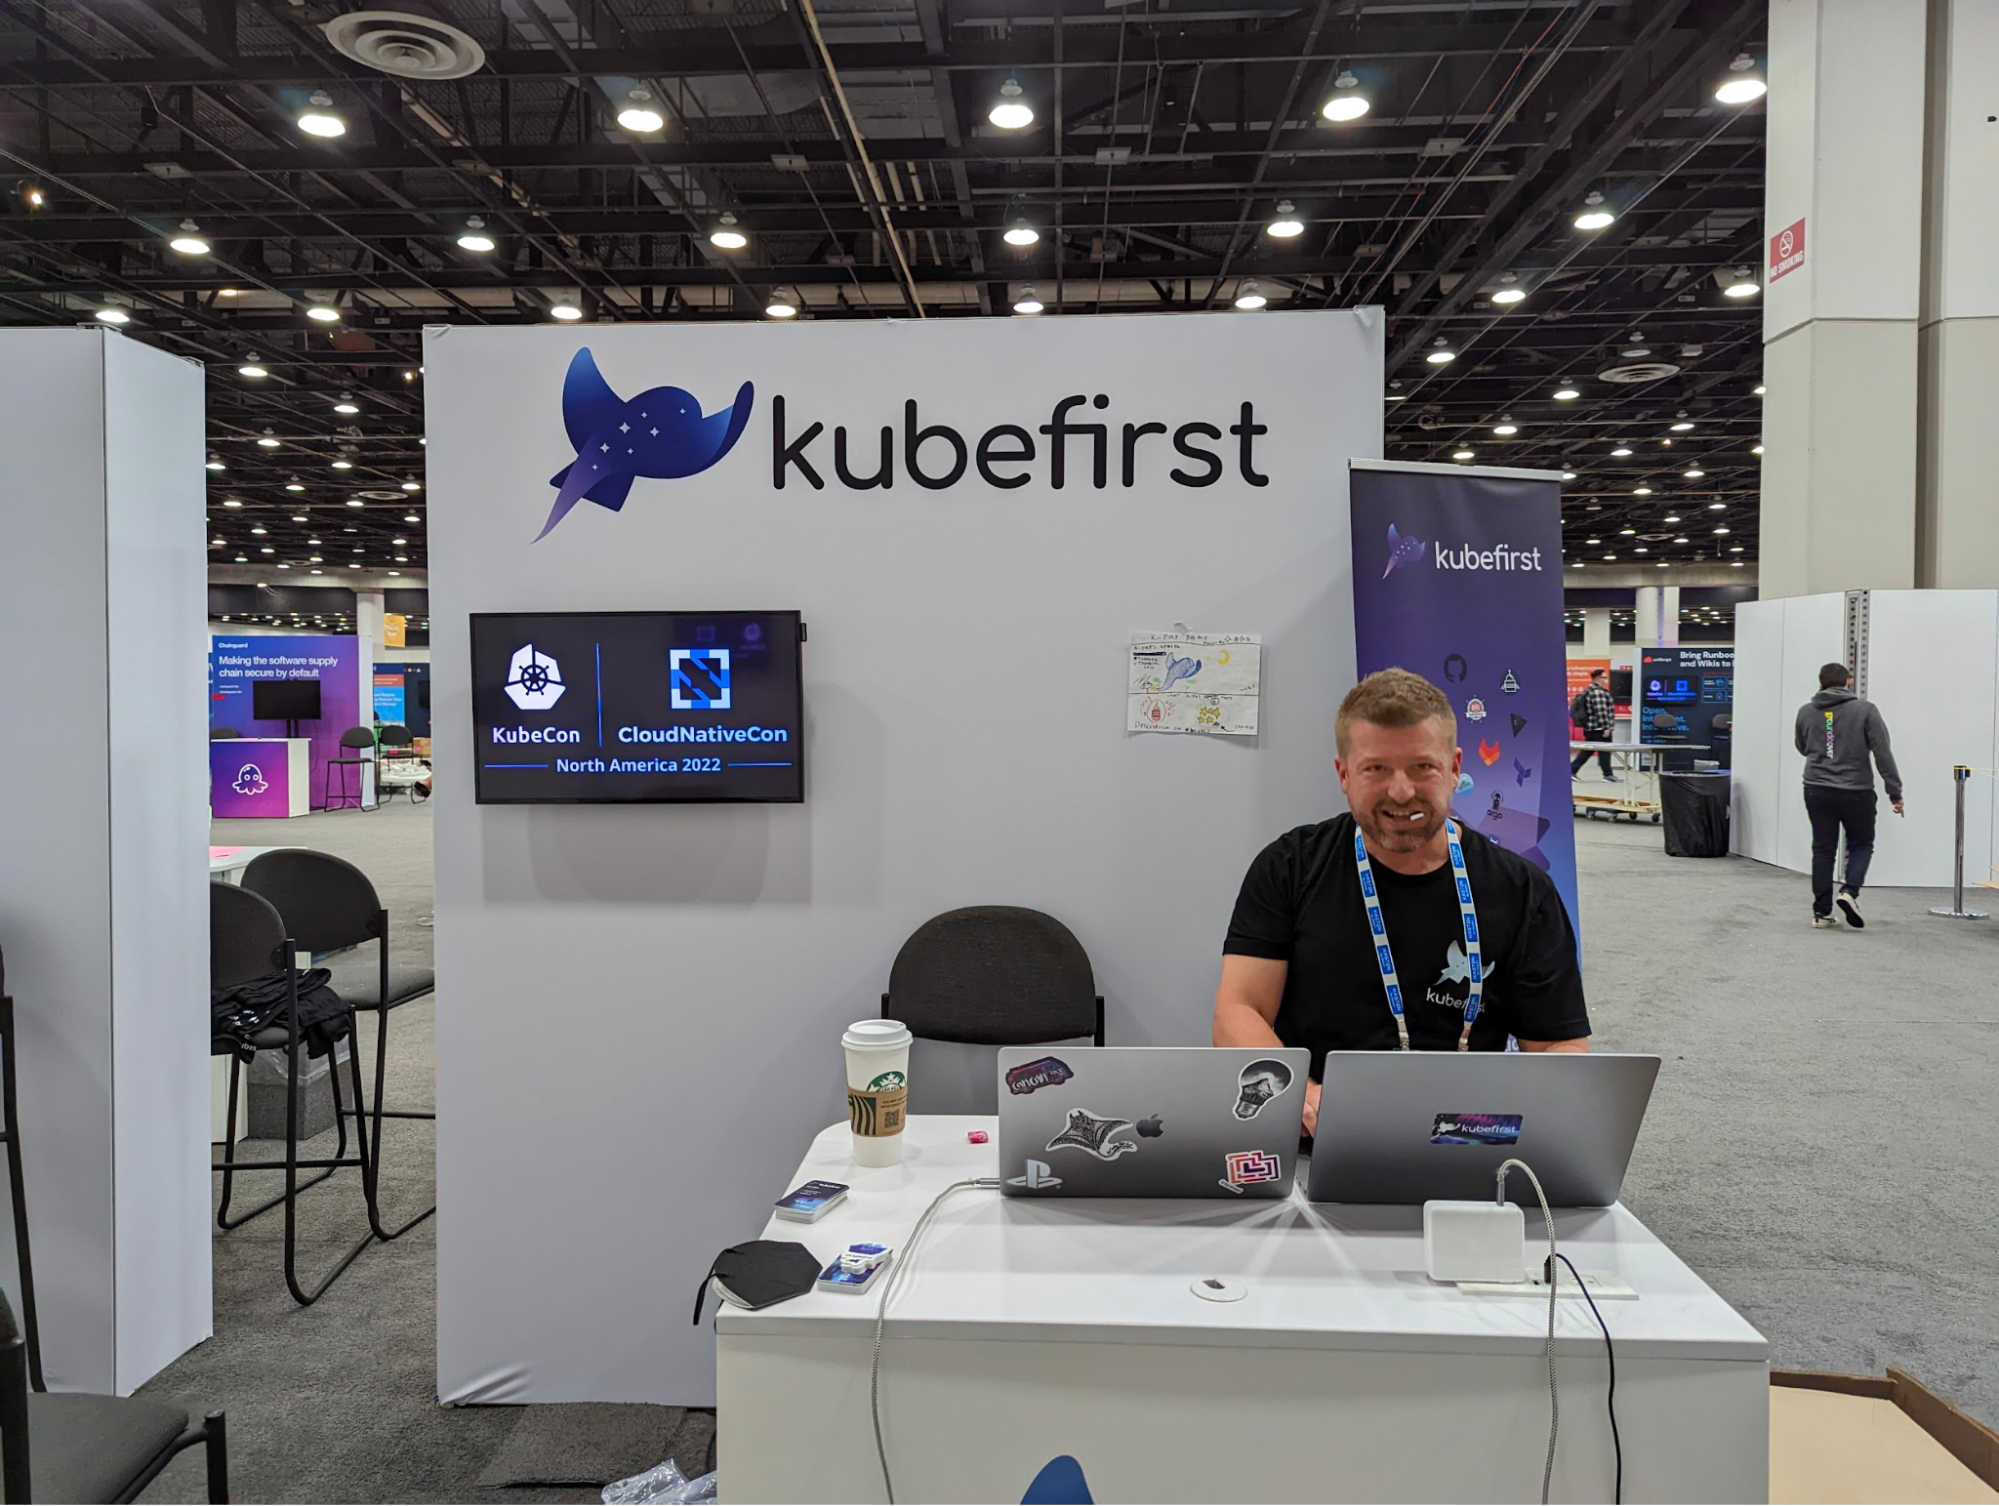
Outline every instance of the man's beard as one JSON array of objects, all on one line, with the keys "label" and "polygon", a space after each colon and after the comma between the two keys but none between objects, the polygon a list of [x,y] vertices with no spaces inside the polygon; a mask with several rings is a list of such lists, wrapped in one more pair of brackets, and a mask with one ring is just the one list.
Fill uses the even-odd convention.
[{"label": "man's beard", "polygon": [[1445,825],[1446,813],[1427,802],[1420,800],[1399,805],[1392,802],[1380,802],[1365,813],[1355,813],[1368,844],[1385,853],[1406,853],[1420,850],[1432,841]]}]

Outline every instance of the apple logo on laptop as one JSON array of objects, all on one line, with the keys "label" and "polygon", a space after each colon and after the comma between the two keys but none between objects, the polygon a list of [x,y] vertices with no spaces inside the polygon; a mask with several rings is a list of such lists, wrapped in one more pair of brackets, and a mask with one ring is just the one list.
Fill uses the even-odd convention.
[{"label": "apple logo on laptop", "polygon": [[1137,1121],[1135,1127],[1136,1133],[1143,1138],[1159,1138],[1163,1133],[1163,1126],[1160,1117],[1156,1114]]}]

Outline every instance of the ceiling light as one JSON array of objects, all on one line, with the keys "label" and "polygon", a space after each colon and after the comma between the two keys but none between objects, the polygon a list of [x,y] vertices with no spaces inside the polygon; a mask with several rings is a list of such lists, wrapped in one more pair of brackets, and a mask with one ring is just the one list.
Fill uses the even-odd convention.
[{"label": "ceiling light", "polygon": [[362,508],[365,504],[361,499],[355,498],[351,498],[347,500],[346,505],[352,508]]},{"label": "ceiling light", "polygon": [[1344,71],[1335,79],[1335,91],[1322,108],[1323,118],[1335,122],[1349,122],[1360,118],[1369,112],[1370,102],[1358,89],[1358,81],[1351,71]]},{"label": "ceiling light", "polygon": [[294,493],[300,493],[305,490],[304,486],[295,480],[286,484],[285,490]]},{"label": "ceiling light", "polygon": [[38,185],[30,184],[24,186],[21,191],[22,202],[31,210],[38,210],[46,206],[47,200],[46,191]]},{"label": "ceiling light", "polygon": [[1719,536],[1730,534],[1732,530],[1727,525],[1722,525],[1716,527],[1712,530],[1713,534]]},{"label": "ceiling light", "polygon": [[231,498],[224,501],[222,505],[228,508],[234,509],[241,508],[244,504],[238,499]]},{"label": "ceiling light", "polygon": [[168,241],[169,247],[177,253],[196,256],[208,255],[211,250],[210,243],[198,234],[195,222],[189,218],[181,221],[180,232]]},{"label": "ceiling light", "polygon": [[226,287],[218,290],[218,296],[225,298],[234,298],[240,296],[240,290],[232,287]]},{"label": "ceiling light", "polygon": [[1764,447],[1760,442],[1751,448],[1750,453],[1759,456],[1764,454]]},{"label": "ceiling light", "polygon": [[213,472],[218,472],[226,469],[226,465],[218,456],[211,454],[206,463],[206,469]]},{"label": "ceiling light", "polygon": [[1640,486],[1633,489],[1633,494],[1639,496],[1648,496],[1652,494],[1652,489],[1645,486]]},{"label": "ceiling light", "polygon": [[112,305],[97,309],[95,317],[100,321],[109,325],[120,326],[130,323],[130,314],[125,310]]},{"label": "ceiling light", "polygon": [[[317,555],[309,557],[308,563],[317,564],[323,562],[323,556]],[[320,573],[317,570],[312,573]]]},{"label": "ceiling light", "polygon": [[404,537],[393,537],[391,543],[397,546],[402,546],[407,544],[407,539]]},{"label": "ceiling light", "polygon": [[238,555],[234,557],[235,562],[240,563],[247,563],[247,556],[243,555]]},{"label": "ceiling light", "polygon": [[1763,396],[1766,392],[1766,386],[1760,383],[1752,389],[1752,395]]},{"label": "ceiling light", "polygon": [[1579,391],[1574,387],[1566,385],[1557,389],[1552,395],[1553,399],[1559,401],[1569,401],[1577,399],[1580,395]]},{"label": "ceiling light", "polygon": [[416,524],[421,522],[421,517],[416,513],[406,514],[403,520],[407,523],[412,524]]},{"label": "ceiling light", "polygon": [[1672,541],[1677,544],[1685,544],[1689,542],[1688,538],[1684,536],[1677,536]]},{"label": "ceiling light", "polygon": [[1634,552],[1640,554],[1650,553],[1647,546],[1637,546]]},{"label": "ceiling light", "polygon": [[1439,365],[1448,364],[1456,359],[1455,352],[1450,349],[1444,340],[1440,338],[1433,349],[1426,353],[1425,359],[1428,363]]},{"label": "ceiling light", "polygon": [[346,127],[343,119],[331,111],[332,99],[323,91],[315,91],[309,98],[310,108],[299,116],[296,122],[300,130],[308,134],[325,139],[337,138],[345,133]]},{"label": "ceiling light", "polygon": [[1585,208],[1575,216],[1573,223],[1575,228],[1586,231],[1596,231],[1607,227],[1615,221],[1615,214],[1606,207],[1604,197],[1600,191],[1592,190],[1585,198]]},{"label": "ceiling light", "polygon": [[649,134],[661,131],[666,123],[663,114],[650,107],[651,93],[643,87],[635,87],[628,94],[629,103],[618,114],[617,121],[621,128],[640,134]]},{"label": "ceiling light", "polygon": [[1763,97],[1767,92],[1767,82],[1754,72],[1754,60],[1749,54],[1739,54],[1730,64],[1730,76],[1715,89],[1713,96],[1718,103],[1734,106],[1745,105]]},{"label": "ceiling light", "polygon": [[1656,568],[1668,568],[1668,562],[1664,560],[1656,562]]},{"label": "ceiling light", "polygon": [[1001,85],[998,99],[989,112],[988,119],[994,126],[1004,130],[1019,130],[1031,124],[1035,118],[1034,110],[1024,101],[1024,92],[1016,76],[1010,76]]},{"label": "ceiling light", "polygon": [[1039,232],[1022,216],[1016,216],[1009,224],[1003,235],[1003,240],[1008,244],[1018,247],[1026,247],[1036,244],[1040,238]]},{"label": "ceiling light", "polygon": [[724,212],[709,235],[710,244],[725,250],[740,250],[747,246],[747,236],[738,226],[737,218],[733,213]]},{"label": "ceiling light", "polygon": [[1740,553],[1744,551],[1744,546],[1736,545],[1738,546],[1730,546],[1730,553]]},{"label": "ceiling light", "polygon": [[1681,519],[1679,515],[1673,514],[1667,514],[1662,521],[1666,524],[1671,525],[1680,523]]},{"label": "ceiling light", "polygon": [[1676,433],[1688,432],[1694,429],[1695,425],[1693,421],[1681,418],[1669,426],[1671,432]]},{"label": "ceiling light", "polygon": [[331,463],[333,469],[349,470],[353,468],[352,462],[345,459],[337,459]]},{"label": "ceiling light", "polygon": [[1585,540],[1587,545],[1601,545],[1601,537],[1592,537]]},{"label": "ceiling light", "polygon": [[308,522],[308,517],[304,514],[299,514],[295,515],[291,515],[291,521],[298,523],[304,523]]},{"label": "ceiling light", "polygon": [[267,554],[274,554],[276,549],[272,546],[264,546],[260,548],[260,553]]},{"label": "ceiling light", "polygon": [[1457,461],[1468,461],[1474,458],[1475,452],[1469,449],[1461,449],[1453,453],[1453,459]]},{"label": "ceiling light", "polygon": [[318,575],[323,574],[323,571],[316,568],[310,571],[311,574]]},{"label": "ceiling light", "polygon": [[565,322],[579,321],[583,316],[582,309],[573,303],[559,302],[550,306],[549,313],[554,319]]},{"label": "ceiling light", "polygon": [[401,484],[401,489],[406,492],[415,492],[421,490],[421,484],[413,480],[407,480]]},{"label": "ceiling light", "polygon": [[354,569],[362,568],[358,562],[350,562],[347,568]]},{"label": "ceiling light", "polygon": [[1753,277],[1747,269],[1742,269],[1736,274],[1737,280],[1731,282],[1723,288],[1724,296],[1735,299],[1745,299],[1757,296],[1762,290],[1761,285]]},{"label": "ceiling light", "polygon": [[1708,510],[1715,511],[1720,511],[1725,510],[1726,503],[1719,501],[1708,504]]},{"label": "ceiling light", "polygon": [[1614,561],[1617,557],[1615,553],[1606,553],[1601,557],[1607,561]]},{"label": "ceiling light", "polygon": [[1685,470],[1682,474],[1685,479],[1700,479],[1706,473],[1701,469],[1697,467]]},{"label": "ceiling light", "polygon": [[1572,481],[1577,479],[1577,473],[1570,471],[1563,471],[1560,478],[1564,481]]},{"label": "ceiling light", "polygon": [[253,364],[239,366],[238,371],[240,376],[251,379],[260,379],[265,378],[270,374],[264,366]]},{"label": "ceiling light", "polygon": [[227,541],[221,537],[216,537],[211,540],[211,546],[223,546]]},{"label": "ceiling light", "polygon": [[309,304],[305,310],[307,317],[322,323],[337,322],[341,316],[340,311],[334,306],[327,304]]},{"label": "ceiling light", "polygon": [[1610,452],[1613,458],[1629,458],[1634,452],[1627,446],[1621,445]]},{"label": "ceiling light", "polygon": [[764,312],[768,318],[783,320],[795,318],[799,311],[796,305],[781,295],[773,295]]},{"label": "ceiling light", "polygon": [[1261,293],[1255,280],[1251,279],[1241,284],[1233,306],[1240,310],[1252,311],[1264,308],[1269,300]]},{"label": "ceiling light", "polygon": [[1304,223],[1296,217],[1294,205],[1288,199],[1277,204],[1277,217],[1270,222],[1266,229],[1271,236],[1282,239],[1294,238],[1303,235]]},{"label": "ceiling light", "polygon": [[307,541],[310,546],[316,547],[322,545],[322,539],[316,537],[308,537]]},{"label": "ceiling light", "polygon": [[1627,527],[1619,530],[1619,536],[1628,537],[1635,536],[1636,532],[1635,528],[1631,527]]},{"label": "ceiling light", "polygon": [[1036,315],[1044,311],[1045,305],[1039,300],[1033,287],[1030,285],[1023,288],[1020,295],[1012,305],[1014,312],[1024,315]]},{"label": "ceiling light", "polygon": [[1735,560],[1730,562],[1732,568],[1742,568],[1744,562],[1740,560]]},{"label": "ceiling light", "polygon": [[343,415],[354,415],[360,412],[359,406],[352,401],[351,393],[342,393],[339,400],[335,403],[333,411]]},{"label": "ceiling light", "polygon": [[268,427],[256,442],[259,447],[266,448],[278,448],[280,443]]},{"label": "ceiling light", "polygon": [[1527,296],[1525,290],[1513,285],[1517,274],[1509,272],[1502,275],[1502,282],[1506,284],[1491,294],[1491,302],[1498,305],[1508,306],[1520,303]]},{"label": "ceiling light", "polygon": [[1501,437],[1510,437],[1518,432],[1518,428],[1508,416],[1502,419],[1500,423],[1494,426],[1492,433]]},{"label": "ceiling light", "polygon": [[494,239],[484,231],[484,223],[481,217],[473,216],[466,221],[466,228],[457,238],[457,244],[461,249],[478,253],[492,252],[496,245]]}]

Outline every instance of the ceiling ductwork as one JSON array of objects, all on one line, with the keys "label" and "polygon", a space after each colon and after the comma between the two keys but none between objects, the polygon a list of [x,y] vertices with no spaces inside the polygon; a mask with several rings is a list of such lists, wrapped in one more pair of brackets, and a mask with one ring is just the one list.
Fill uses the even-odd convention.
[{"label": "ceiling ductwork", "polygon": [[395,77],[423,81],[444,81],[467,77],[485,65],[485,51],[477,40],[453,24],[412,12],[396,10],[360,10],[341,15],[325,23],[322,29],[330,44],[345,57],[375,71]]}]

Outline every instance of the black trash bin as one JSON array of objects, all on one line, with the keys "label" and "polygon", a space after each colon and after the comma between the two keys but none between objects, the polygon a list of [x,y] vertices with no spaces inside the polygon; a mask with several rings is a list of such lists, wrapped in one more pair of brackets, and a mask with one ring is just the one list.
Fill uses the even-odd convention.
[{"label": "black trash bin", "polygon": [[1664,773],[1659,776],[1665,848],[1667,855],[1708,858],[1723,857],[1729,854],[1729,835],[1731,775],[1725,771],[1690,773]]}]

